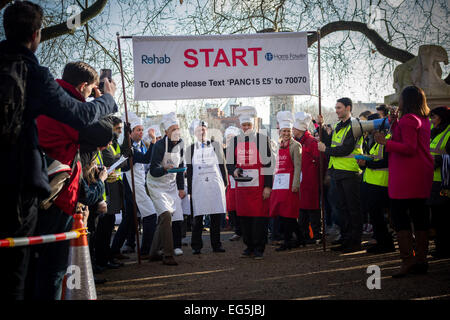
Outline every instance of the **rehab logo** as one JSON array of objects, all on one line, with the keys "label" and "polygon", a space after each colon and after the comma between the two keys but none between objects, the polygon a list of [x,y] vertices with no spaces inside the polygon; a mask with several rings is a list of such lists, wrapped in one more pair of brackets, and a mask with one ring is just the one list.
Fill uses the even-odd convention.
[{"label": "rehab logo", "polygon": [[144,55],[144,53],[141,57],[141,64],[168,64],[171,62],[171,58],[165,54],[163,55],[165,56],[156,56],[154,53],[152,56]]}]

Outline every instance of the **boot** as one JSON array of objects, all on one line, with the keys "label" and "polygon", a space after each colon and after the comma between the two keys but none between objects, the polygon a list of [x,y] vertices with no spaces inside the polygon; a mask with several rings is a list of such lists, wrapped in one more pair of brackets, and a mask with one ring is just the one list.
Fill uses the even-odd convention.
[{"label": "boot", "polygon": [[402,230],[397,233],[397,238],[399,246],[400,256],[402,262],[400,271],[392,276],[394,278],[400,278],[406,276],[406,274],[410,272],[410,270],[414,264],[415,260],[413,254],[413,241],[412,232],[409,230]]},{"label": "boot", "polygon": [[415,258],[416,262],[411,269],[411,273],[416,274],[426,274],[428,269],[427,255],[428,253],[428,231],[415,231],[416,254]]}]

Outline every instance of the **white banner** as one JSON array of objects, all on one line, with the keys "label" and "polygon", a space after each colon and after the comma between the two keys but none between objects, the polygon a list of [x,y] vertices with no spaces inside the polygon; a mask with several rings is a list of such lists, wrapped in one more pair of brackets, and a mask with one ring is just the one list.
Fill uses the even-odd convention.
[{"label": "white banner", "polygon": [[267,33],[247,35],[182,36],[154,37],[133,37],[134,76],[135,88],[135,100],[165,100],[211,98],[242,97],[270,96],[279,95],[310,95],[310,83],[308,67],[308,61],[307,32],[299,33]]}]

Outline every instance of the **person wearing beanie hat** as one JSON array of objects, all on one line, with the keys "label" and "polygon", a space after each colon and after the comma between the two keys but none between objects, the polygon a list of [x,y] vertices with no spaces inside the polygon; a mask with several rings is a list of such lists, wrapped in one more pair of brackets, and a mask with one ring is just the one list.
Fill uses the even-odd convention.
[{"label": "person wearing beanie hat", "polygon": [[[156,210],[152,201],[146,191],[146,168],[150,162],[154,144],[150,144],[148,149],[143,142],[144,128],[142,124],[142,120],[134,112],[129,112],[128,117],[131,131],[130,135],[133,151],[133,166],[136,204],[137,214],[142,218],[143,230],[143,234],[140,252],[143,258],[148,255],[156,227]],[[133,252],[135,244],[134,240],[135,234],[133,201],[131,171],[130,168],[131,164],[129,159],[127,159],[128,166],[123,169],[124,173],[123,177],[124,181],[125,208],[122,220],[112,242],[111,251],[114,256],[118,258],[125,258],[120,252],[120,249],[127,238],[126,246],[128,252]]]},{"label": "person wearing beanie hat", "polygon": [[[172,227],[172,215],[174,221],[183,220],[183,213],[181,201],[186,195],[184,188],[184,172],[181,171],[184,167],[184,143],[181,137],[180,132],[179,121],[175,113],[163,114],[162,123],[166,135],[160,140],[156,142],[154,146],[151,160],[150,169],[147,175],[147,185],[150,196],[154,204],[158,218],[157,228],[154,237],[150,251],[150,261],[158,261],[162,260],[165,265],[179,265],[173,257],[174,253],[174,245]],[[162,246],[163,255],[158,254]],[[169,172],[173,169],[177,169],[179,172]]]},{"label": "person wearing beanie hat", "polygon": [[[292,128],[294,120],[293,114],[288,111],[279,111],[277,115],[280,137],[280,142],[273,185],[270,200],[270,216],[279,216],[282,227],[284,231],[284,243],[275,251],[282,251],[296,247],[303,239],[300,235],[300,230],[297,221],[299,211],[300,199],[299,192],[301,168],[301,145],[292,138]],[[295,233],[297,237],[297,243],[291,243],[292,233]]]},{"label": "person wearing beanie hat", "polygon": [[256,115],[256,108],[247,106],[241,106],[236,109],[236,113],[239,117],[240,122],[243,133],[235,137],[231,146],[227,148],[227,163],[229,158],[231,161],[230,169],[235,179],[241,179],[244,177],[252,178],[251,181],[238,181],[235,194],[236,200],[236,211],[239,218],[243,236],[243,242],[247,246],[241,257],[253,257],[259,260],[263,258],[264,251],[267,238],[270,200],[269,200],[272,188],[273,180],[273,167],[274,161],[270,145],[270,141],[267,136],[257,132],[253,128]]},{"label": "person wearing beanie hat", "polygon": [[[310,114],[303,112],[297,112],[295,115],[295,120],[293,128],[293,133],[295,140],[301,144],[302,148],[302,163],[300,189],[300,209],[298,221],[302,235],[305,240],[306,244],[310,244],[314,243],[321,238],[321,220],[319,205],[319,161],[320,153],[318,149],[318,142],[312,135],[308,129],[310,126],[312,119]],[[313,240],[309,235],[309,224],[313,232]]]},{"label": "person wearing beanie hat", "polygon": [[[227,210],[230,221],[230,225],[234,228],[234,232],[233,236],[228,240],[232,241],[236,241],[240,239],[242,235],[241,226],[240,228],[239,218],[236,213],[236,203],[235,199],[236,183],[232,175],[232,169],[230,165],[231,164],[227,164],[228,174],[228,185],[226,191],[226,200]],[[240,134],[240,129],[234,126],[229,126],[224,133],[225,144],[224,145],[224,154],[227,154],[227,147],[232,145],[232,141],[234,137]]]},{"label": "person wearing beanie hat", "polygon": [[188,193],[191,197],[193,219],[193,224],[191,246],[194,254],[200,254],[203,246],[202,235],[204,215],[209,215],[210,221],[210,239],[213,252],[225,252],[220,241],[220,228],[221,218],[226,212],[226,206],[225,189],[227,186],[227,171],[222,146],[216,141],[211,141],[207,139],[207,122],[196,119],[191,122],[190,131],[195,135],[196,141],[186,149],[187,175]]}]

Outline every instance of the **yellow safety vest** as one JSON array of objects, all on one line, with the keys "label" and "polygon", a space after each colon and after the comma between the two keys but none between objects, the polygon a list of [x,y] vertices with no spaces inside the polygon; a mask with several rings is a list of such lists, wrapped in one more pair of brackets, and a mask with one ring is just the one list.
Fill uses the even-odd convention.
[{"label": "yellow safety vest", "polygon": [[[111,144],[110,147],[112,151],[115,156],[121,153],[120,147],[118,143],[116,148],[115,150]],[[115,172],[117,176],[117,181],[122,179],[121,169],[119,168],[114,170],[116,171]]]},{"label": "yellow safety vest", "polygon": [[[363,154],[362,146],[363,140],[362,135],[356,144],[354,149],[351,154],[341,157],[330,156],[329,164],[328,168],[332,168],[342,170],[358,172],[360,173],[361,171],[354,156],[358,154]],[[343,145],[343,142],[348,132],[351,128],[351,124],[349,124],[345,127],[336,132],[336,125],[334,125],[332,139],[331,144],[331,148]]]},{"label": "yellow safety vest", "polygon": [[[384,168],[374,169],[370,168],[366,168],[364,172],[363,181],[367,183],[384,187],[388,187],[388,167]],[[383,159],[384,145],[380,145],[377,143],[375,143],[370,150],[369,154],[374,156],[374,161],[379,161]],[[386,135],[386,139],[391,139],[391,134]]]},{"label": "yellow safety vest", "polygon": [[[446,152],[445,148],[448,141],[450,137],[450,125],[448,125],[447,128],[433,139],[430,144],[430,151],[431,155],[441,155],[446,154]],[[440,166],[439,168],[434,169],[434,174],[433,181],[440,182],[442,181],[441,170]]]},{"label": "yellow safety vest", "polygon": [[[103,162],[102,155],[101,151],[98,151],[97,153],[96,162],[98,165],[103,166]],[[107,199],[106,194],[106,190],[105,188],[103,195],[103,200],[106,201]]]}]

